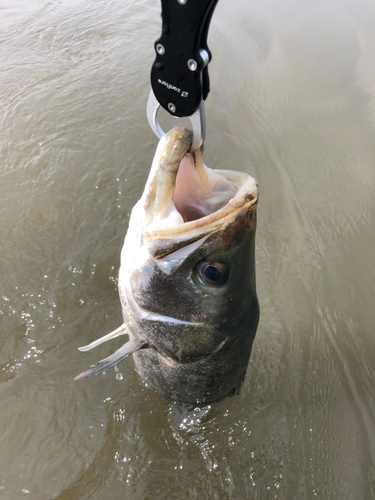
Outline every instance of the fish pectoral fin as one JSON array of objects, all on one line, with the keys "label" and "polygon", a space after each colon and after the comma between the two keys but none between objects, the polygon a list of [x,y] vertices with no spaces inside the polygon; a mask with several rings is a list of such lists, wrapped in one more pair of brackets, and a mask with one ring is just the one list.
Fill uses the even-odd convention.
[{"label": "fish pectoral fin", "polygon": [[120,327],[95,341],[85,346],[79,347],[78,350],[82,351],[80,352],[85,352],[92,349],[105,342],[109,340],[111,340],[119,336],[127,333],[126,330],[125,324],[122,324]]},{"label": "fish pectoral fin", "polygon": [[147,342],[137,339],[133,339],[128,342],[121,347],[111,355],[96,363],[88,370],[80,374],[73,379],[78,380],[85,378],[91,377],[105,372],[136,351],[144,347],[147,347]]}]

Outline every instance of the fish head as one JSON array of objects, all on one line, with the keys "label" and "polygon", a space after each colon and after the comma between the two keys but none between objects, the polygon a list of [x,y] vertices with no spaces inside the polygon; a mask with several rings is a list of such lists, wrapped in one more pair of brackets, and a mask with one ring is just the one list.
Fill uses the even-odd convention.
[{"label": "fish head", "polygon": [[122,253],[119,277],[119,289],[125,323],[129,326],[129,336],[146,342],[150,348],[133,353],[137,369],[143,379],[159,393],[171,399],[196,403],[217,400],[235,390],[244,378],[259,317],[259,309],[255,285],[255,237],[258,191],[255,178],[241,172],[208,169],[204,164],[201,150],[189,153],[193,135],[188,129],[174,128],[160,140],[143,195],[132,212]]}]

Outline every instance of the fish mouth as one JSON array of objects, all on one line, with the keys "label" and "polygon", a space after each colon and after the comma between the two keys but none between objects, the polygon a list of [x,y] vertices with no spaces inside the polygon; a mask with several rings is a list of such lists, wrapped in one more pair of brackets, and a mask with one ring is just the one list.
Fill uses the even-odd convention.
[{"label": "fish mouth", "polygon": [[189,152],[192,140],[192,132],[184,128],[174,128],[163,137],[158,146],[141,202],[146,215],[146,224],[144,230],[144,237],[150,252],[154,258],[161,258],[218,230],[225,224],[232,221],[239,212],[256,205],[258,197],[257,183],[253,177],[245,173],[225,170],[216,170],[206,167],[203,161],[201,148],[193,153]]}]

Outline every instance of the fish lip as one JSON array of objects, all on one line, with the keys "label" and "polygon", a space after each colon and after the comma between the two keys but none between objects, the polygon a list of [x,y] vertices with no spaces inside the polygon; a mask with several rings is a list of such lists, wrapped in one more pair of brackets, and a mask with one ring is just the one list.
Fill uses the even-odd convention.
[{"label": "fish lip", "polygon": [[[234,219],[236,215],[244,210],[248,209],[257,204],[258,198],[257,196],[250,199],[240,204],[238,200],[232,199],[222,208],[208,215],[196,220],[182,223],[180,226],[173,226],[173,235],[170,235],[172,227],[153,227],[145,231],[145,239],[160,238],[172,238],[189,233],[197,233],[201,229],[212,229],[208,232],[215,232],[224,224]],[[204,231],[200,231],[199,236],[200,237],[204,236]]]},{"label": "fish lip", "polygon": [[241,213],[251,212],[255,212],[257,204],[258,197],[257,197],[238,207],[230,206],[230,202],[221,209],[209,215],[195,221],[185,222],[178,226],[168,227],[152,227],[145,229],[143,237],[149,253],[155,259],[163,259],[177,250],[204,238],[219,232],[225,227],[234,222]]},{"label": "fish lip", "polygon": [[[256,204],[258,197],[258,187],[254,178],[246,173],[224,170],[207,169],[213,173],[218,174],[238,188],[233,191],[234,196],[223,206],[209,214],[193,220],[179,222],[168,220],[169,206],[182,220],[182,216],[174,204],[174,193],[177,183],[177,175],[184,157],[189,153],[192,135],[190,130],[182,128],[175,128],[168,132],[160,142],[157,150],[144,193],[142,197],[143,207],[147,215],[144,227],[144,235],[146,240],[175,238],[176,237],[184,237],[189,234],[198,233],[202,235],[218,230],[223,224],[233,219],[239,212]],[[163,201],[158,203],[159,194]],[[204,164],[201,157],[198,164]]]}]

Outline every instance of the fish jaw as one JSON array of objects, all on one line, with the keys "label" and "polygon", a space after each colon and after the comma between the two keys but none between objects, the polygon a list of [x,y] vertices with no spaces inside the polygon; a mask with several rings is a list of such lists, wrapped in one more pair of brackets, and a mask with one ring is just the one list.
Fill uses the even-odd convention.
[{"label": "fish jaw", "polygon": [[[192,156],[187,153],[191,138],[186,130],[178,129],[169,133],[160,141],[143,196],[133,209],[122,253],[119,277],[119,290],[124,320],[128,328],[130,339],[144,338],[150,348],[137,351],[133,355],[138,372],[147,385],[166,398],[191,403],[206,403],[215,401],[235,391],[244,378],[259,318],[259,308],[255,284],[255,246],[256,212],[258,194],[255,179],[245,174],[229,171],[214,171],[216,181],[205,180],[206,170],[194,172],[204,188],[211,182],[215,199],[204,202],[201,209],[194,206],[194,195],[189,200],[190,206],[184,210],[178,176],[181,163],[188,164],[183,168],[202,168],[192,164]],[[221,288],[208,287],[200,282],[195,272],[200,261],[225,262],[230,269],[229,281]],[[230,198],[210,214],[208,204],[221,204],[220,193],[226,190]],[[202,212],[198,219],[187,220],[197,210]]]}]

